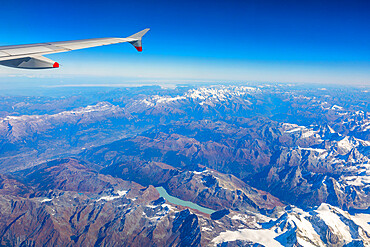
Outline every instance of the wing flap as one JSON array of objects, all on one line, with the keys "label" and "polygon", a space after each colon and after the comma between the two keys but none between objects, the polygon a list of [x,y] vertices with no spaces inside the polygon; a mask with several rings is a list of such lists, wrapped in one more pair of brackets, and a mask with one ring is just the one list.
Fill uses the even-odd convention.
[{"label": "wing flap", "polygon": [[18,48],[2,50],[4,52],[10,55],[10,56],[25,55],[32,54],[45,53],[52,52],[54,51],[46,46],[33,46],[35,47],[30,47]]},{"label": "wing flap", "polygon": [[113,39],[109,38],[105,40],[95,41],[85,41],[64,43],[54,44],[55,46],[70,50],[74,50],[87,48],[100,46],[113,44],[125,42],[127,41],[123,41],[120,39]]},{"label": "wing flap", "polygon": [[10,55],[4,52],[0,51],[0,57],[6,57]]}]

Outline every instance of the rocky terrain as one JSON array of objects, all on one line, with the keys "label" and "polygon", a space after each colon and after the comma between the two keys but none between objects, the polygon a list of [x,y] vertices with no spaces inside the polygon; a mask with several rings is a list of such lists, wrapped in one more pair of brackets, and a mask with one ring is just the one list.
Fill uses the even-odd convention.
[{"label": "rocky terrain", "polygon": [[[257,85],[222,85],[197,87],[181,86],[174,89],[163,89],[159,87],[124,88],[99,91],[48,96],[3,96],[0,108],[0,245],[11,246],[67,245],[72,246],[193,246],[347,246],[370,246],[369,212],[370,204],[370,122],[369,107],[370,97],[368,91],[360,88],[322,88],[300,85],[261,84]],[[173,203],[161,197],[155,187],[163,187],[170,195],[216,211],[212,216],[189,206]]]},{"label": "rocky terrain", "polygon": [[[197,217],[188,210],[177,210],[170,205],[154,203],[159,198],[159,194],[153,186],[146,187],[106,175],[99,174],[89,169],[77,160],[71,159],[66,159],[50,162],[13,175],[23,182],[9,188],[9,184],[13,184],[12,178],[2,177],[0,195],[1,221],[0,225],[1,235],[0,241],[2,245],[17,246],[38,246],[42,245],[57,246],[96,246],[115,245],[119,243],[126,243],[132,246],[142,245],[165,246],[170,244],[188,246],[195,246],[199,245],[201,238]],[[21,191],[14,187],[21,187]]]}]

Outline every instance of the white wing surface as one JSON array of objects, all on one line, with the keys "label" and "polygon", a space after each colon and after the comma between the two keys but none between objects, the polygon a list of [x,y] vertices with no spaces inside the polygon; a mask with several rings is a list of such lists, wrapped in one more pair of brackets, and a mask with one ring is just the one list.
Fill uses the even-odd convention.
[{"label": "white wing surface", "polygon": [[99,46],[114,44],[128,42],[131,44],[140,52],[142,51],[142,38],[150,29],[148,28],[126,38],[101,38],[80,40],[56,42],[42,43],[22,45],[4,46],[0,46],[0,65],[17,68],[30,69],[39,69],[58,68],[59,64],[43,56],[43,55],[55,53],[65,52],[73,50],[81,49]]}]

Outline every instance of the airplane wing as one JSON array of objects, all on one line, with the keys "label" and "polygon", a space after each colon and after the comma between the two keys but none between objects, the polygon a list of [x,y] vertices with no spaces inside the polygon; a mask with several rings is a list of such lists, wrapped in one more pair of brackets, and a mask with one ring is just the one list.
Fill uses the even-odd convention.
[{"label": "airplane wing", "polygon": [[150,29],[148,28],[126,38],[103,38],[69,41],[55,42],[8,46],[0,46],[0,65],[17,68],[30,69],[41,69],[58,68],[59,64],[43,56],[47,54],[57,53],[86,48],[107,45],[128,42],[131,44],[140,52],[142,51],[142,38]]}]

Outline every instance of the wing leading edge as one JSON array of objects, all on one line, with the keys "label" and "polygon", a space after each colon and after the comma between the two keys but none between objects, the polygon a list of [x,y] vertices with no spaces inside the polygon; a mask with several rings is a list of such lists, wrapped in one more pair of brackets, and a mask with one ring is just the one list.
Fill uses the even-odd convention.
[{"label": "wing leading edge", "polygon": [[59,64],[43,56],[43,55],[64,52],[74,50],[107,45],[127,42],[131,44],[140,52],[142,51],[142,37],[151,29],[147,28],[126,38],[103,38],[69,41],[55,42],[8,46],[0,46],[0,65],[17,68],[30,69],[41,69],[58,68]]}]

